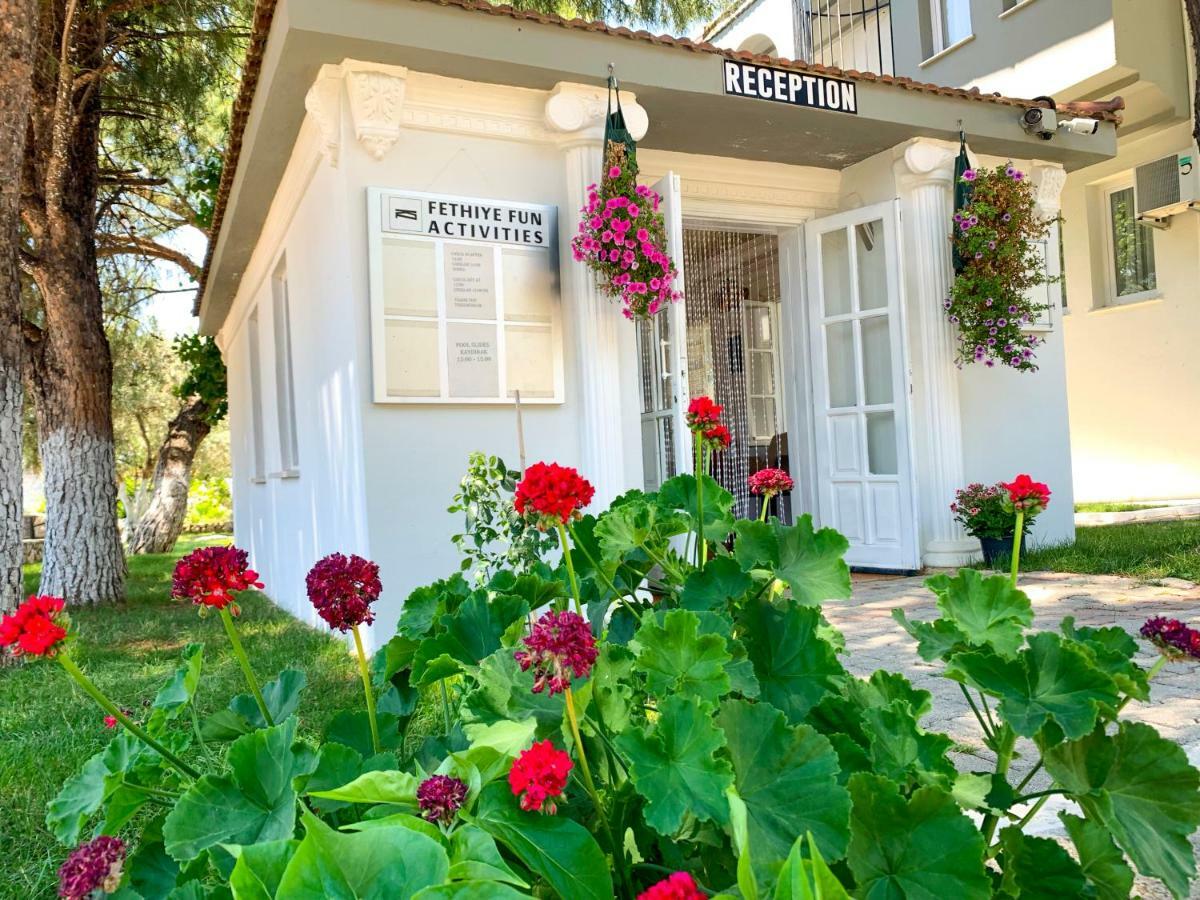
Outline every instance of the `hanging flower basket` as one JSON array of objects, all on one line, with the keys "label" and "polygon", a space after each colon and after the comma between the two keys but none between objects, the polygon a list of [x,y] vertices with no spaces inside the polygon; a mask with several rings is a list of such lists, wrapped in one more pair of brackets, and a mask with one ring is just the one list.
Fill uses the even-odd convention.
[{"label": "hanging flower basket", "polygon": [[[674,285],[678,273],[667,249],[666,228],[660,207],[662,198],[649,187],[638,185],[635,143],[625,126],[615,79],[609,78],[609,113],[606,118],[603,167],[599,184],[589,185],[587,203],[582,207],[578,231],[572,242],[573,258],[585,263],[594,274],[597,286],[603,293],[621,300],[624,317],[634,320],[649,318],[681,296]],[[612,98],[616,94],[617,110],[612,112]]]},{"label": "hanging flower basket", "polygon": [[1033,288],[1049,282],[1037,244],[1048,234],[1049,222],[1036,216],[1034,190],[1021,171],[1009,165],[988,169],[966,169],[960,176],[960,185],[969,188],[969,198],[954,215],[955,228],[952,237],[959,272],[943,305],[949,320],[958,327],[957,365],[981,363],[991,368],[998,363],[1020,371],[1037,371],[1034,351],[1045,339],[1024,329],[1048,309],[1046,305],[1032,300]]}]

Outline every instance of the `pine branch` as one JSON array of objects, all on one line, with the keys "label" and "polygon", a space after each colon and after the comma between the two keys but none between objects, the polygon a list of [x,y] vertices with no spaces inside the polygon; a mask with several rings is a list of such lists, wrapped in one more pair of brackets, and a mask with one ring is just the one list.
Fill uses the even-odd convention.
[{"label": "pine branch", "polygon": [[181,251],[166,246],[149,239],[133,235],[123,236],[106,235],[98,237],[97,258],[121,256],[125,255],[156,258],[175,264],[194,280],[199,278],[201,268],[189,256]]}]

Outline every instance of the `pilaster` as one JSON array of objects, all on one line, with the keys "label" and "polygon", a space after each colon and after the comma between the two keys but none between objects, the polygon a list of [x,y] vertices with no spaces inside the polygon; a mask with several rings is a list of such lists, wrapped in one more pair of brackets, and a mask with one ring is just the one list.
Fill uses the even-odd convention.
[{"label": "pilaster", "polygon": [[906,146],[894,165],[903,211],[908,315],[914,370],[914,423],[922,561],[929,566],[956,566],[966,563],[980,551],[976,540],[967,536],[949,510],[956,489],[964,485],[963,443],[957,369],[954,362],[956,339],[954,328],[943,313],[943,302],[948,296],[953,277],[950,237],[952,229],[955,148],[951,145],[919,139]]}]

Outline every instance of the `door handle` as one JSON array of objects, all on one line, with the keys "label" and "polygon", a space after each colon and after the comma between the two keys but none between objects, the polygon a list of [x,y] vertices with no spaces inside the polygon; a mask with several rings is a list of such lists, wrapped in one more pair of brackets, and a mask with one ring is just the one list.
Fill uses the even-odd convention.
[{"label": "door handle", "polygon": [[660,339],[660,363],[661,379],[668,380],[671,376],[670,365],[668,357],[669,351],[669,342],[665,340]]}]

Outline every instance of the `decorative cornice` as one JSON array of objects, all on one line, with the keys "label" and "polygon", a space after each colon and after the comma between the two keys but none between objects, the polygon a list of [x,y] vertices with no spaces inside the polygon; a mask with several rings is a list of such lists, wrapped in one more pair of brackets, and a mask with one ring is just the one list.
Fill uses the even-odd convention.
[{"label": "decorative cornice", "polygon": [[409,70],[403,67],[366,64],[348,60],[342,64],[356,137],[376,159],[382,159],[399,138]]},{"label": "decorative cornice", "polygon": [[[569,143],[573,141],[595,141],[602,140],[608,104],[608,89],[587,85],[559,82],[545,100],[544,119],[547,128],[560,136],[559,143]],[[638,104],[634,93],[621,91],[620,102],[626,126],[636,142],[640,141],[648,130],[649,122],[645,109]]]},{"label": "decorative cornice", "polygon": [[305,99],[305,108],[313,120],[321,136],[321,151],[330,165],[336,168],[338,164],[341,141],[341,126],[343,70],[340,65],[325,64],[321,68],[317,78],[307,93]]},{"label": "decorative cornice", "polygon": [[1052,219],[1057,217],[1061,208],[1061,196],[1067,177],[1065,169],[1059,164],[1036,160],[1031,163],[1031,179],[1035,187],[1035,204],[1037,214],[1044,219]]}]

